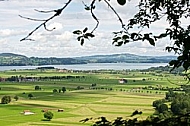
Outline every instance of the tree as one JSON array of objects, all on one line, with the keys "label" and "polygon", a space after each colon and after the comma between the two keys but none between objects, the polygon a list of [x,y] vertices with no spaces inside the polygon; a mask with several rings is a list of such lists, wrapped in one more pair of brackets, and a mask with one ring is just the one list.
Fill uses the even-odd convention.
[{"label": "tree", "polygon": [[53,93],[57,93],[58,92],[57,89],[53,89]]},{"label": "tree", "polygon": [[57,90],[60,92],[58,93],[61,93],[61,89]]},{"label": "tree", "polygon": [[53,113],[50,111],[48,111],[44,113],[44,118],[49,119],[47,120],[51,120],[53,117]]},{"label": "tree", "polygon": [[156,100],[154,101],[153,102],[152,106],[156,108],[157,110],[159,106],[165,102],[162,100]]},{"label": "tree", "polygon": [[1,102],[3,104],[7,104],[11,102],[11,97],[6,95],[2,97]]},{"label": "tree", "polygon": [[17,102],[19,98],[17,95],[16,96],[15,94],[14,98]]},{"label": "tree", "polygon": [[166,95],[165,99],[171,101],[176,95],[176,93],[171,89],[169,89],[167,93],[166,91]]},{"label": "tree", "polygon": [[34,94],[29,93],[31,94],[28,94],[29,99],[30,99],[35,96],[32,95]]},{"label": "tree", "polygon": [[62,92],[65,93],[66,89],[65,87],[62,87]]},{"label": "tree", "polygon": [[168,106],[165,104],[160,104],[158,107],[158,111],[159,113],[163,113],[164,111],[168,111]]},{"label": "tree", "polygon": [[[175,52],[178,56],[177,60],[172,60],[169,64],[175,68],[182,66],[186,71],[190,66],[190,42],[189,44],[190,36],[190,24],[183,24],[183,20],[186,19],[188,20],[190,16],[189,12],[190,8],[189,0],[158,0],[160,1],[154,0],[140,0],[137,6],[139,10],[131,19],[129,19],[128,23],[124,23],[121,17],[110,3],[110,0],[90,0],[89,6],[83,2],[86,11],[89,11],[96,23],[94,27],[90,32],[87,26],[81,30],[76,30],[72,33],[78,35],[77,39],[83,46],[84,40],[96,37],[95,36],[94,31],[99,27],[99,21],[94,11],[98,5],[96,5],[97,2],[101,2],[107,4],[108,6],[118,18],[121,25],[121,30],[117,32],[114,32],[113,43],[116,46],[120,46],[131,42],[140,41],[149,41],[150,45],[155,46],[155,42],[164,38],[168,37],[171,41],[171,46],[167,46],[166,49],[169,52]],[[60,16],[65,8],[72,3],[72,0],[67,0],[62,7],[57,9],[48,11],[35,10],[42,13],[53,13],[53,15],[46,19],[35,19],[26,17],[19,15],[22,19],[23,18],[34,21],[38,21],[43,22],[40,24],[25,37],[19,41],[29,40],[33,40],[28,38],[36,31],[43,26],[45,30],[50,31],[54,30],[55,28],[51,29],[47,29],[46,25],[49,21],[54,19],[55,17]],[[159,34],[154,34],[149,31],[147,33],[142,30],[146,29],[151,27],[153,23],[157,22],[162,19],[166,19],[166,23],[169,25]],[[126,4],[126,0],[116,0],[122,6]],[[140,29],[134,32],[131,29]]]},{"label": "tree", "polygon": [[41,89],[40,86],[35,86],[35,90],[40,90]]}]

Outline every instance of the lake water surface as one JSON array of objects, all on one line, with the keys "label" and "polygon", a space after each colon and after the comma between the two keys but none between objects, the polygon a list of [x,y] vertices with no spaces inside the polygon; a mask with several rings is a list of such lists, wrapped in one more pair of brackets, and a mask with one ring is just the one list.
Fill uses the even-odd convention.
[{"label": "lake water surface", "polygon": [[141,69],[146,69],[152,67],[165,66],[169,64],[167,63],[90,63],[88,64],[83,64],[67,65],[52,65],[36,66],[0,66],[0,71],[10,70],[17,69],[15,70],[22,69],[36,69],[38,67],[42,67],[49,66],[61,69],[78,70],[98,70],[105,69],[109,70],[107,69],[114,70],[123,70],[130,69],[128,70]]}]

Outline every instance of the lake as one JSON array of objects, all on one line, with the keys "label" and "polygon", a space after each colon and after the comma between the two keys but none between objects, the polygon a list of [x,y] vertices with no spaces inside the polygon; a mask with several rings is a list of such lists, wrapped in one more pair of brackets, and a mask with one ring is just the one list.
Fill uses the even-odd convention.
[{"label": "lake", "polygon": [[107,69],[114,70],[124,70],[129,69],[127,70],[142,69],[146,69],[152,67],[165,66],[169,64],[167,63],[90,63],[88,64],[83,64],[67,65],[52,65],[36,66],[0,66],[0,71],[10,70],[17,69],[15,70],[24,69],[36,69],[38,67],[45,67],[49,66],[61,69],[78,70],[100,70],[104,69],[109,70]]}]

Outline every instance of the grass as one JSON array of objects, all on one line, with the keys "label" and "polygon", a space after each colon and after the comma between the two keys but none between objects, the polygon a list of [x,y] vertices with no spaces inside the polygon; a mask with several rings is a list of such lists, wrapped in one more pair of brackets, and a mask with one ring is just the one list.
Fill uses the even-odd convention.
[{"label": "grass", "polygon": [[[132,72],[125,74],[100,74],[78,73],[62,73],[54,71],[46,71],[42,72],[35,70],[22,70],[18,71],[12,71],[0,72],[0,77],[8,77],[17,75],[26,76],[69,76],[85,76],[85,78],[77,78],[57,80],[47,81],[25,82],[0,82],[0,97],[5,95],[9,95],[13,98],[16,94],[19,98],[18,102],[13,99],[9,105],[0,104],[0,124],[4,126],[26,126],[30,125],[41,126],[49,126],[47,125],[56,126],[81,126],[90,125],[91,121],[84,124],[78,121],[90,117],[98,118],[96,117],[105,116],[109,119],[112,120],[119,116],[126,118],[131,115],[132,112],[136,110],[143,111],[143,114],[138,118],[145,118],[154,112],[154,108],[152,106],[153,101],[164,97],[164,91],[161,92],[161,94],[157,94],[154,91],[147,93],[147,90],[138,92],[134,90],[132,90],[140,87],[161,85],[166,87],[175,87],[179,86],[168,82],[167,78],[162,77],[151,73],[143,74],[139,72]],[[47,109],[53,112],[55,117],[50,121],[44,121],[43,112],[40,112],[44,109]],[[173,75],[169,75],[169,79],[178,84],[179,80],[183,81],[182,77],[177,77]],[[67,91],[64,93],[52,93],[53,89],[61,89],[62,87],[66,87]],[[35,113],[34,115],[24,115],[20,113],[25,110],[29,110]],[[126,84],[119,84],[118,81],[121,78],[126,78],[129,82]],[[89,89],[93,83],[97,84],[97,89],[93,90]],[[35,91],[34,88],[36,85],[40,86],[43,89],[39,91]],[[77,85],[85,88],[82,90],[76,90]],[[28,93],[32,93],[34,97],[30,99],[28,97]],[[58,109],[64,109],[64,112],[57,112]],[[112,91],[105,90],[105,88],[113,88]],[[141,80],[145,78],[145,81]]]}]

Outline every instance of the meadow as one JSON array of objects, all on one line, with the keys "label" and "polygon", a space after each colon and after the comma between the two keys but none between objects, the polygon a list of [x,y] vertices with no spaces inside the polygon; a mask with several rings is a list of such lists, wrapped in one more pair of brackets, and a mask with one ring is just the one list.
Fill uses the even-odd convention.
[{"label": "meadow", "polygon": [[[47,125],[56,126],[88,126],[92,124],[92,120],[83,124],[80,120],[91,117],[95,119],[99,117],[104,116],[110,120],[114,120],[118,117],[131,118],[130,115],[136,110],[144,112],[140,115],[136,115],[140,119],[145,119],[154,112],[154,108],[152,106],[152,102],[155,100],[164,98],[166,90],[153,90],[146,87],[161,87],[166,88],[172,87],[174,88],[185,82],[184,78],[181,76],[174,75],[167,73],[144,72],[134,71],[115,71],[117,72],[104,71],[96,73],[92,72],[62,72],[55,70],[19,70],[15,71],[6,71],[0,72],[0,77],[5,78],[13,76],[32,77],[41,77],[64,76],[70,76],[73,78],[57,79],[52,79],[14,82],[0,81],[0,98],[6,95],[11,96],[12,100],[10,104],[0,104],[0,124],[4,126],[26,126],[30,125],[37,126],[49,126]],[[43,114],[42,110],[50,110],[55,115],[51,121],[44,120]],[[53,93],[53,89],[60,89],[65,86],[68,91],[59,93],[60,92]],[[28,110],[34,113],[33,115],[25,115],[21,113],[25,110]],[[119,79],[126,79],[127,83],[120,84]],[[35,90],[35,86],[39,86],[42,90]],[[19,98],[17,101],[13,98],[16,94]],[[33,98],[29,99],[28,94],[33,94]],[[63,109],[63,112],[58,112],[58,109]],[[94,86],[91,84],[97,84]]]}]

